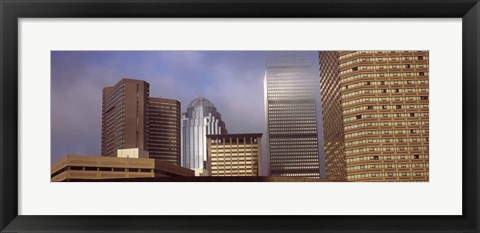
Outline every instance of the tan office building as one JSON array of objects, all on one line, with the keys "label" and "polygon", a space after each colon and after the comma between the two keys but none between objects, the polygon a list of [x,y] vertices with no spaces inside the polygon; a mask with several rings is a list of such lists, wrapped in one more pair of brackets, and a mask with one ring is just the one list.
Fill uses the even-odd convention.
[{"label": "tan office building", "polygon": [[151,158],[124,158],[116,157],[94,156],[67,155],[63,159],[51,166],[51,182],[74,181],[79,181],[121,179],[128,182],[128,179],[139,178],[181,177],[190,176],[194,176],[194,171],[174,165],[170,163]]},{"label": "tan office building", "polygon": [[151,97],[149,95],[149,83],[141,80],[128,79],[124,78],[112,87],[107,87],[103,89],[102,121],[102,139],[101,152],[102,156],[115,156],[118,149],[137,148],[149,151],[151,157],[180,166],[181,153],[180,128],[180,121],[181,105],[179,101],[170,99]]},{"label": "tan office building", "polygon": [[324,133],[324,143],[327,179],[332,180],[361,181],[429,181],[429,55],[428,51],[319,51]]},{"label": "tan office building", "polygon": [[261,140],[262,134],[220,134],[218,135],[207,135],[207,168],[211,176],[261,176]]}]

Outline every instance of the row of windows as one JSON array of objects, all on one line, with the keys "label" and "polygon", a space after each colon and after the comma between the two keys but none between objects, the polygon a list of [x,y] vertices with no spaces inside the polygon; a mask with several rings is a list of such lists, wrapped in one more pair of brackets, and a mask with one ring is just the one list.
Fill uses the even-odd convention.
[{"label": "row of windows", "polygon": [[217,165],[246,165],[257,164],[257,160],[250,160],[246,161],[242,160],[243,161],[242,163],[229,161],[225,161],[219,160],[220,161],[214,160],[212,158],[212,163],[210,164]]},{"label": "row of windows", "polygon": [[370,110],[380,110],[399,109],[418,109],[427,108],[430,106],[426,104],[420,105],[410,105],[406,104],[408,105],[395,105],[369,106],[364,106],[343,110],[343,113],[347,114],[350,113],[359,111]]},{"label": "row of windows", "polygon": [[428,154],[416,154],[414,155],[388,155],[370,156],[366,156],[362,155],[357,157],[351,157],[346,159],[347,164],[348,163],[365,161],[374,160],[408,160],[423,159],[427,159],[429,158]]},{"label": "row of windows", "polygon": [[348,82],[357,79],[367,78],[371,81],[371,78],[382,78],[387,77],[385,78],[404,77],[409,78],[413,76],[421,76],[419,77],[428,76],[430,72],[395,72],[381,73],[375,72],[377,73],[366,73],[358,74],[351,76],[345,77],[340,80],[341,83]]},{"label": "row of windows", "polygon": [[285,121],[285,119],[279,118],[270,118],[269,121],[270,125],[287,124],[285,125],[298,124],[316,124],[316,121],[312,121],[311,118],[297,118],[293,119],[290,121]]},{"label": "row of windows", "polygon": [[430,130],[426,129],[421,129],[417,130],[415,129],[411,129],[409,130],[369,130],[357,132],[353,133],[345,134],[345,138],[349,138],[354,137],[369,135],[379,135],[398,134],[428,134]]},{"label": "row of windows", "polygon": [[258,150],[250,151],[235,151],[215,150],[211,150],[209,155],[212,159],[215,158],[220,158],[224,160],[226,159],[233,160],[250,160],[258,155]]},{"label": "row of windows", "polygon": [[403,163],[399,164],[395,163],[396,164],[377,164],[365,165],[349,166],[347,167],[347,171],[355,171],[369,169],[380,169],[407,168],[421,168],[428,167],[428,165],[427,164],[419,163],[413,163],[415,164],[407,163]]},{"label": "row of windows", "polygon": [[[377,57],[359,58],[344,62],[341,63],[340,66],[341,67],[357,63],[362,62],[374,62],[393,61],[407,61],[424,60],[428,59],[428,57],[420,56],[404,56],[400,57]],[[411,68],[409,67],[408,67],[406,68]]]},{"label": "row of windows", "polygon": [[297,169],[319,169],[318,164],[317,164],[313,166],[272,166],[272,168],[281,169],[292,169],[290,170]]},{"label": "row of windows", "polygon": [[319,175],[319,173],[300,173],[290,174],[286,174],[282,173],[284,174],[278,174],[278,176],[287,177],[318,177]]},{"label": "row of windows", "polygon": [[386,93],[410,93],[417,92],[415,93],[422,92],[424,93],[429,91],[429,89],[427,88],[396,88],[394,89],[368,89],[351,92],[342,94],[342,99],[345,98],[362,94],[367,94]]},{"label": "row of windows", "polygon": [[385,121],[381,122],[368,122],[360,123],[349,125],[344,127],[345,130],[349,130],[363,127],[376,126],[376,127],[383,126],[404,126],[411,125],[409,126],[424,125],[429,125],[429,122],[427,121],[408,121],[404,122],[400,121],[394,122]]},{"label": "row of windows", "polygon": [[270,142],[288,142],[303,143],[308,143],[308,141],[316,141],[318,140],[317,137],[304,137],[302,138],[269,138],[270,140]]},{"label": "row of windows", "polygon": [[345,146],[354,146],[363,144],[376,143],[403,143],[422,142],[429,142],[429,138],[422,137],[424,138],[395,138],[389,139],[391,138],[373,139],[366,139],[351,141],[345,143]]},{"label": "row of windows", "polygon": [[292,122],[292,123],[283,124],[279,124],[279,122],[276,122],[276,124],[271,124],[270,123],[269,128],[272,129],[278,128],[283,129],[287,127],[291,128],[300,129],[302,127],[309,127],[316,128],[316,124],[305,124],[307,123],[301,124],[296,124]]},{"label": "row of windows", "polygon": [[393,172],[391,173],[371,173],[363,174],[349,175],[348,174],[347,179],[357,179],[373,177],[414,177],[412,176],[421,177],[428,176],[428,172]]},{"label": "row of windows", "polygon": [[314,90],[313,89],[311,85],[314,83],[313,80],[311,82],[309,81],[306,82],[301,80],[296,79],[292,79],[292,82],[287,82],[286,80],[280,81],[276,81],[268,82],[269,85],[267,87],[268,92],[281,90],[302,89],[300,90],[310,89]]},{"label": "row of windows", "polygon": [[344,118],[344,122],[348,122],[350,121],[368,118],[395,118],[395,117],[399,118],[412,117],[428,117],[430,113],[426,112],[421,112],[419,113],[399,113],[391,114],[393,113],[383,114],[363,114]]},{"label": "row of windows", "polygon": [[397,54],[403,54],[420,53],[418,52],[423,53],[427,51],[413,51],[407,50],[403,51],[397,50],[390,51],[376,50],[365,50],[363,51],[356,51],[348,53],[345,54],[340,56],[340,60],[341,59],[347,58],[358,54]]},{"label": "row of windows", "polygon": [[[273,164],[278,164],[294,165],[311,166],[318,166],[318,157],[314,160],[310,159],[304,159],[300,160],[296,159],[295,160],[291,159],[287,161],[283,160],[272,159],[271,162]],[[277,165],[279,166],[281,165]]]},{"label": "row of windows", "polygon": [[270,134],[273,135],[291,134],[297,134],[301,133],[310,134],[308,133],[316,132],[317,129],[315,128],[291,128],[293,129],[288,129],[280,130],[276,131],[270,130]]},{"label": "row of windows", "polygon": [[399,101],[403,101],[401,102],[410,101],[427,100],[430,98],[427,96],[399,96],[395,97],[383,97],[377,98],[379,97],[365,98],[360,98],[347,101],[343,102],[341,106],[346,106],[354,104],[369,102],[383,102],[390,101],[388,102]]},{"label": "row of windows", "polygon": [[394,151],[416,151],[421,150],[426,151],[430,150],[428,146],[418,146],[402,147],[404,146],[396,147],[390,147],[386,146],[388,147],[370,147],[355,149],[346,150],[346,155],[353,154],[368,152],[375,152]]},{"label": "row of windows", "polygon": [[[412,65],[405,65],[401,64],[403,65],[367,65],[357,66],[350,69],[347,69],[340,71],[340,75],[348,74],[349,73],[361,70],[376,70],[393,69],[397,69],[406,68],[406,66],[410,66],[409,67]],[[416,68],[426,68],[429,66],[427,65],[421,64]],[[420,75],[418,76],[422,76],[424,75]]]},{"label": "row of windows", "polygon": [[122,84],[115,87],[114,90],[109,93],[105,98],[105,102],[107,103],[111,103],[113,98],[114,99],[115,99],[119,97],[124,97],[125,95],[125,83],[122,83]]},{"label": "row of windows", "polygon": [[299,119],[316,119],[316,112],[305,113],[303,112],[298,112],[294,114],[292,113],[288,113],[280,114],[276,112],[274,113],[268,112],[269,119],[273,119],[277,118],[282,119],[280,118],[286,119],[290,119],[294,120]]},{"label": "row of windows", "polygon": [[270,145],[290,145],[301,146],[305,145],[305,146],[309,144],[315,145],[317,144],[317,140],[315,139],[316,140],[306,141],[302,141],[301,145],[300,143],[299,145],[298,141],[289,141],[291,142],[279,141],[279,142],[271,140]]},{"label": "row of windows", "polygon": [[316,108],[314,107],[300,106],[296,107],[290,106],[292,107],[279,107],[274,105],[270,105],[268,108],[269,112],[273,112],[271,113],[278,111],[278,112],[293,111],[295,112],[300,110],[301,111],[315,111]]},{"label": "row of windows", "polygon": [[348,85],[342,86],[341,89],[342,90],[365,86],[370,86],[374,85],[378,86],[391,85],[409,85],[422,84],[426,84],[429,82],[425,80],[395,80],[393,81],[364,81],[355,83]]}]

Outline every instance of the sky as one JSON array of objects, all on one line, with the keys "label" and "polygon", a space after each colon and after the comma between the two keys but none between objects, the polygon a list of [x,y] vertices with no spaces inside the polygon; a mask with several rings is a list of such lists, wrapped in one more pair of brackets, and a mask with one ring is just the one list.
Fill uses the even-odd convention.
[{"label": "sky", "polygon": [[[186,106],[195,98],[204,97],[210,100],[221,114],[229,133],[263,133],[263,149],[265,146],[264,90],[263,83],[266,63],[268,59],[280,56],[302,56],[312,58],[312,69],[318,77],[318,51],[150,51],[51,51],[51,140],[52,164],[68,154],[83,155],[100,155],[101,139],[101,122],[102,88],[116,84],[122,78],[144,80],[150,83],[150,96],[175,99],[181,102],[182,112],[186,112]],[[318,126],[322,127],[321,114],[318,115]],[[323,148],[323,136],[321,142],[320,148]],[[265,158],[265,148],[262,156]]]}]

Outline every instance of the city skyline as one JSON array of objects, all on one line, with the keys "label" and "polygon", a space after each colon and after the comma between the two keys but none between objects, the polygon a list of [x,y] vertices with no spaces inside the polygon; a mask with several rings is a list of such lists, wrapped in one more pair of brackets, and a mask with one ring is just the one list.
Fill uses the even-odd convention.
[{"label": "city skyline", "polygon": [[[175,99],[181,102],[182,108],[181,112],[184,113],[189,102],[198,97],[205,97],[212,101],[222,114],[222,118],[228,126],[229,133],[242,133],[255,132],[264,133],[263,79],[267,60],[273,57],[286,55],[295,56],[305,56],[314,59],[318,56],[316,51],[52,51],[52,101],[52,155],[51,164],[57,161],[67,154],[83,154],[100,155],[101,129],[101,90],[105,87],[114,85],[122,78],[128,78],[144,80],[150,83],[150,96]],[[319,71],[317,66],[313,71]]]},{"label": "city skyline", "polygon": [[[263,87],[263,79],[266,59],[281,55],[289,55],[308,56],[313,58],[317,56],[315,51],[201,51],[52,51],[52,65],[51,69],[52,79],[51,88],[52,136],[52,163],[59,160],[62,156],[69,153],[82,154],[100,154],[101,129],[101,90],[105,87],[115,85],[121,78],[130,78],[150,82],[151,96],[180,100],[182,106],[182,114],[190,101],[199,97],[205,97],[212,101],[222,113],[225,122],[232,122],[228,129],[236,133],[248,132],[256,132],[264,128]],[[241,112],[250,112],[250,117],[242,117]],[[261,100],[256,102],[256,97]]]},{"label": "city skyline", "polygon": [[[65,155],[74,156],[80,155],[113,157],[132,156],[130,150],[136,148],[136,155],[168,163],[194,172],[195,176],[241,175],[307,177],[329,181],[429,181],[429,51],[375,50],[374,51],[194,51],[52,52],[52,164]],[[100,161],[98,167],[76,166],[73,159],[71,165],[55,172],[58,176],[64,170],[96,171],[96,177],[101,178],[103,173],[114,176],[137,177],[143,168],[103,168]],[[116,83],[101,87],[101,150],[93,151],[99,142],[93,142],[98,118],[94,113],[98,103],[89,93],[108,80]],[[114,77],[118,70],[147,75],[149,79],[129,75]],[[167,171],[161,166],[151,170],[155,177],[164,177]],[[70,84],[78,74],[84,79]],[[93,137],[82,137],[81,133],[93,135]],[[80,178],[82,172],[71,171]],[[88,83],[96,87],[87,90]],[[77,135],[79,140],[68,140]],[[104,78],[97,76],[100,71]]]}]

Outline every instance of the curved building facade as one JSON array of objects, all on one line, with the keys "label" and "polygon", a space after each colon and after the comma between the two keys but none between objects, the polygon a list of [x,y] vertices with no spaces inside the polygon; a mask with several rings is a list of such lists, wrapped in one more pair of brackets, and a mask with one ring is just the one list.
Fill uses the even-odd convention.
[{"label": "curved building facade", "polygon": [[182,144],[182,160],[181,162],[183,167],[198,170],[205,169],[207,158],[207,140],[206,135],[221,134],[228,134],[225,124],[221,119],[221,115],[217,110],[215,106],[206,98],[197,98],[190,102],[185,113],[182,114],[182,119],[181,123],[182,131],[181,146]]}]

